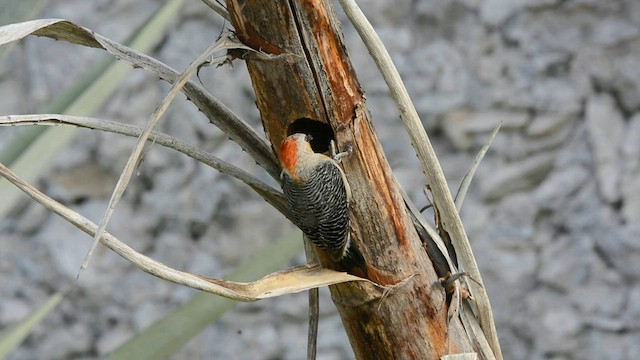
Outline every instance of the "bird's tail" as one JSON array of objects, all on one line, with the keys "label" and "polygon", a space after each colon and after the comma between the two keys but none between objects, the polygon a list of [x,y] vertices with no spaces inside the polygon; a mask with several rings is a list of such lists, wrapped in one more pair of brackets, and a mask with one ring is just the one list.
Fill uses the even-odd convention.
[{"label": "bird's tail", "polygon": [[360,251],[352,244],[347,248],[343,258],[341,259],[340,264],[344,271],[360,277],[368,278],[368,271],[367,266],[363,257]]}]

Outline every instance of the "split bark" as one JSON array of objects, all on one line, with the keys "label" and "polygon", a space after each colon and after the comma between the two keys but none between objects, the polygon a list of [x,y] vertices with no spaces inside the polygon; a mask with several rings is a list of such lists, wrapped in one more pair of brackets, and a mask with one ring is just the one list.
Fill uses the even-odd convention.
[{"label": "split bark", "polygon": [[[246,57],[265,131],[277,155],[277,147],[291,130],[291,126],[299,119],[308,119],[328,124],[340,150],[352,145],[353,153],[342,161],[354,198],[351,208],[352,241],[366,259],[368,279],[381,285],[391,286],[389,293],[381,293],[366,283],[349,283],[330,286],[331,292],[356,355],[357,359],[438,359],[446,355],[477,351],[470,329],[465,329],[458,316],[447,319],[448,305],[445,294],[404,203],[401,191],[392,173],[372,126],[364,95],[346,51],[339,26],[330,3],[324,0],[276,1],[246,0],[227,0],[227,7],[237,36],[245,45],[270,55],[270,59]],[[335,264],[321,257],[322,266],[335,268]]]}]

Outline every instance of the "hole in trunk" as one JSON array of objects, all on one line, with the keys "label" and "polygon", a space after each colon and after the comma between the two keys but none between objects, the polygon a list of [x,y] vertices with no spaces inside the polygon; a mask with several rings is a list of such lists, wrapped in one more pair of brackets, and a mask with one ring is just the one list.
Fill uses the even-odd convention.
[{"label": "hole in trunk", "polygon": [[314,138],[310,142],[313,150],[317,153],[324,153],[329,151],[329,147],[330,141],[334,139],[334,135],[330,125],[319,121],[306,118],[301,118],[294,121],[288,128],[287,135],[291,135],[297,133],[301,133],[310,135]]}]

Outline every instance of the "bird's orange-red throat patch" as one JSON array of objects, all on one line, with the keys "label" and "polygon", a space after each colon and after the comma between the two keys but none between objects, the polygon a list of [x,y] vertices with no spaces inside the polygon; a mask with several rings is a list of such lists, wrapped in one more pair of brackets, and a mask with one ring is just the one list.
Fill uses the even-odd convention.
[{"label": "bird's orange-red throat patch", "polygon": [[294,175],[295,171],[295,167],[298,155],[298,145],[294,139],[288,138],[282,142],[280,149],[280,160],[283,167],[289,174]]}]

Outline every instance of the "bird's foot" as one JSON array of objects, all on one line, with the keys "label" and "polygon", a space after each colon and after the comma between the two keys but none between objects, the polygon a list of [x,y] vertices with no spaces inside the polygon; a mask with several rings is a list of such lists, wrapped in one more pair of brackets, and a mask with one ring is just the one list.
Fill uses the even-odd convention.
[{"label": "bird's foot", "polygon": [[350,143],[347,150],[343,152],[337,152],[337,148],[334,140],[330,140],[330,150],[331,158],[336,161],[339,162],[344,158],[348,156],[352,153],[353,149],[352,145]]}]

